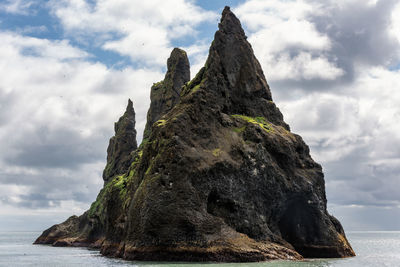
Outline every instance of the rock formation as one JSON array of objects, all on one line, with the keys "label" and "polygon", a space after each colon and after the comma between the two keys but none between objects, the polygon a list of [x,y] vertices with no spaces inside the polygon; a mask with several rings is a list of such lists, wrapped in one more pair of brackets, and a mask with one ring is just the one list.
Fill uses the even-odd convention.
[{"label": "rock formation", "polygon": [[136,135],[135,124],[135,113],[132,102],[129,98],[128,105],[124,114],[114,125],[115,132],[115,136],[110,139],[109,144],[107,151],[107,163],[105,168],[103,172],[103,180],[106,182],[115,175],[120,174],[124,174],[128,169],[130,165],[131,161],[131,153],[137,149]]},{"label": "rock formation", "polygon": [[[129,169],[123,174],[116,171],[114,176],[110,177],[89,211],[80,217],[74,217],[45,231],[36,242],[41,244],[78,245],[87,244],[100,247],[102,254],[134,260],[213,261],[260,261],[272,259],[300,259],[304,257],[345,257],[355,255],[338,220],[327,213],[324,179],[321,166],[310,157],[309,149],[300,136],[292,133],[272,99],[270,90],[260,66],[238,20],[226,6],[205,65],[193,79],[181,87],[189,76],[186,56],[179,50],[175,50],[179,57],[171,55],[166,77],[159,88],[165,93],[155,96],[157,84],[152,87],[152,104],[149,112],[146,138],[140,147],[131,153]],[[183,62],[184,67],[173,69],[174,62]]]},{"label": "rock formation", "polygon": [[143,139],[148,139],[153,123],[160,119],[162,115],[167,113],[179,102],[181,90],[183,85],[190,80],[190,67],[186,52],[178,48],[174,48],[167,62],[167,72],[163,81],[154,84],[151,89],[151,96],[150,94],[151,104],[147,116],[147,121],[144,132]]}]

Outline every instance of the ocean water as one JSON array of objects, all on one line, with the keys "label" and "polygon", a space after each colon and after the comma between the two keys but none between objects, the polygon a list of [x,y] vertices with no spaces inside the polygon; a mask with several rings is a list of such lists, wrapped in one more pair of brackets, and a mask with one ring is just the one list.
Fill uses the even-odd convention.
[{"label": "ocean water", "polygon": [[280,261],[251,263],[176,263],[150,262],[132,262],[116,259],[112,259],[101,256],[99,252],[95,250],[89,250],[85,248],[65,248],[37,245],[31,245],[36,237],[40,235],[40,232],[0,232],[0,266],[41,266],[45,267],[50,266],[78,266],[87,267],[94,266],[98,267],[103,266],[114,266],[118,267],[127,266],[164,267],[197,267],[201,266],[212,267],[216,266],[221,267],[270,267],[274,266],[279,267],[332,267],[336,266],[367,267],[393,267],[400,266],[400,232],[348,232],[347,236],[351,243],[357,255],[356,257],[344,259],[318,259],[299,262]]}]

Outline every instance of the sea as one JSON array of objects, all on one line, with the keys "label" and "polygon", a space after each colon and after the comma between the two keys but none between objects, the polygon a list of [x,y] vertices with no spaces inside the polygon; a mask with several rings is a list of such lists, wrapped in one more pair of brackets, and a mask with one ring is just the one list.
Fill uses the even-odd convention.
[{"label": "sea", "polygon": [[42,245],[31,245],[35,238],[41,234],[40,232],[0,232],[0,266],[5,266],[9,267],[18,266],[41,266],[45,267],[50,266],[73,266],[90,267],[113,266],[118,267],[127,266],[131,267],[135,266],[154,267],[199,267],[201,266],[212,267],[216,266],[221,267],[328,267],[333,266],[370,267],[400,267],[400,232],[348,232],[347,236],[357,255],[356,257],[341,259],[319,259],[307,260],[299,262],[283,261],[260,262],[254,263],[202,263],[180,262],[132,262],[116,259],[104,257],[96,250],[91,250],[84,248],[72,248],[54,247]]}]

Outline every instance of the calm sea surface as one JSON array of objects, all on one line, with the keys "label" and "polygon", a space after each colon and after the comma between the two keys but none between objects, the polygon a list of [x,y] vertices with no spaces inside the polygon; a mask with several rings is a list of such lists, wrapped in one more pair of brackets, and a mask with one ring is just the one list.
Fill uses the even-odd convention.
[{"label": "calm sea surface", "polygon": [[121,260],[107,258],[100,255],[98,251],[90,250],[83,248],[62,248],[38,245],[31,245],[35,238],[41,234],[38,232],[0,232],[0,266],[80,266],[86,267],[95,266],[124,266],[169,267],[174,266],[178,267],[201,266],[205,265],[208,267],[218,266],[219,267],[259,267],[263,266],[268,267],[272,266],[283,267],[303,267],[348,266],[356,267],[383,266],[393,267],[400,266],[400,232],[349,232],[347,235],[357,255],[356,257],[347,259],[313,260],[301,262],[292,262],[282,261],[255,263],[246,263],[242,264],[236,263],[210,264],[200,263],[174,263],[152,262],[129,262]]}]

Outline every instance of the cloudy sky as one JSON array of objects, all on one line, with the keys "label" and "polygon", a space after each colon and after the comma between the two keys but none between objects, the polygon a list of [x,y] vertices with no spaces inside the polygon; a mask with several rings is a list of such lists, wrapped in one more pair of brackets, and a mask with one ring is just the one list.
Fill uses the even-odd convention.
[{"label": "cloudy sky", "polygon": [[128,98],[133,100],[137,116],[137,128],[140,142],[148,106],[151,85],[163,78],[167,57],[174,46],[187,50],[191,61],[192,78],[204,62],[223,7],[229,4],[240,19],[271,86],[273,97],[293,131],[301,135],[310,146],[313,158],[322,164],[325,172],[329,211],[341,220],[346,230],[400,230],[400,5],[397,0],[249,0],[245,1],[201,0],[1,0],[0,6],[0,230],[42,230],[65,219],[72,214],[80,214],[88,208],[102,186],[101,174],[104,167],[108,142],[113,133],[113,124],[124,111]]}]

